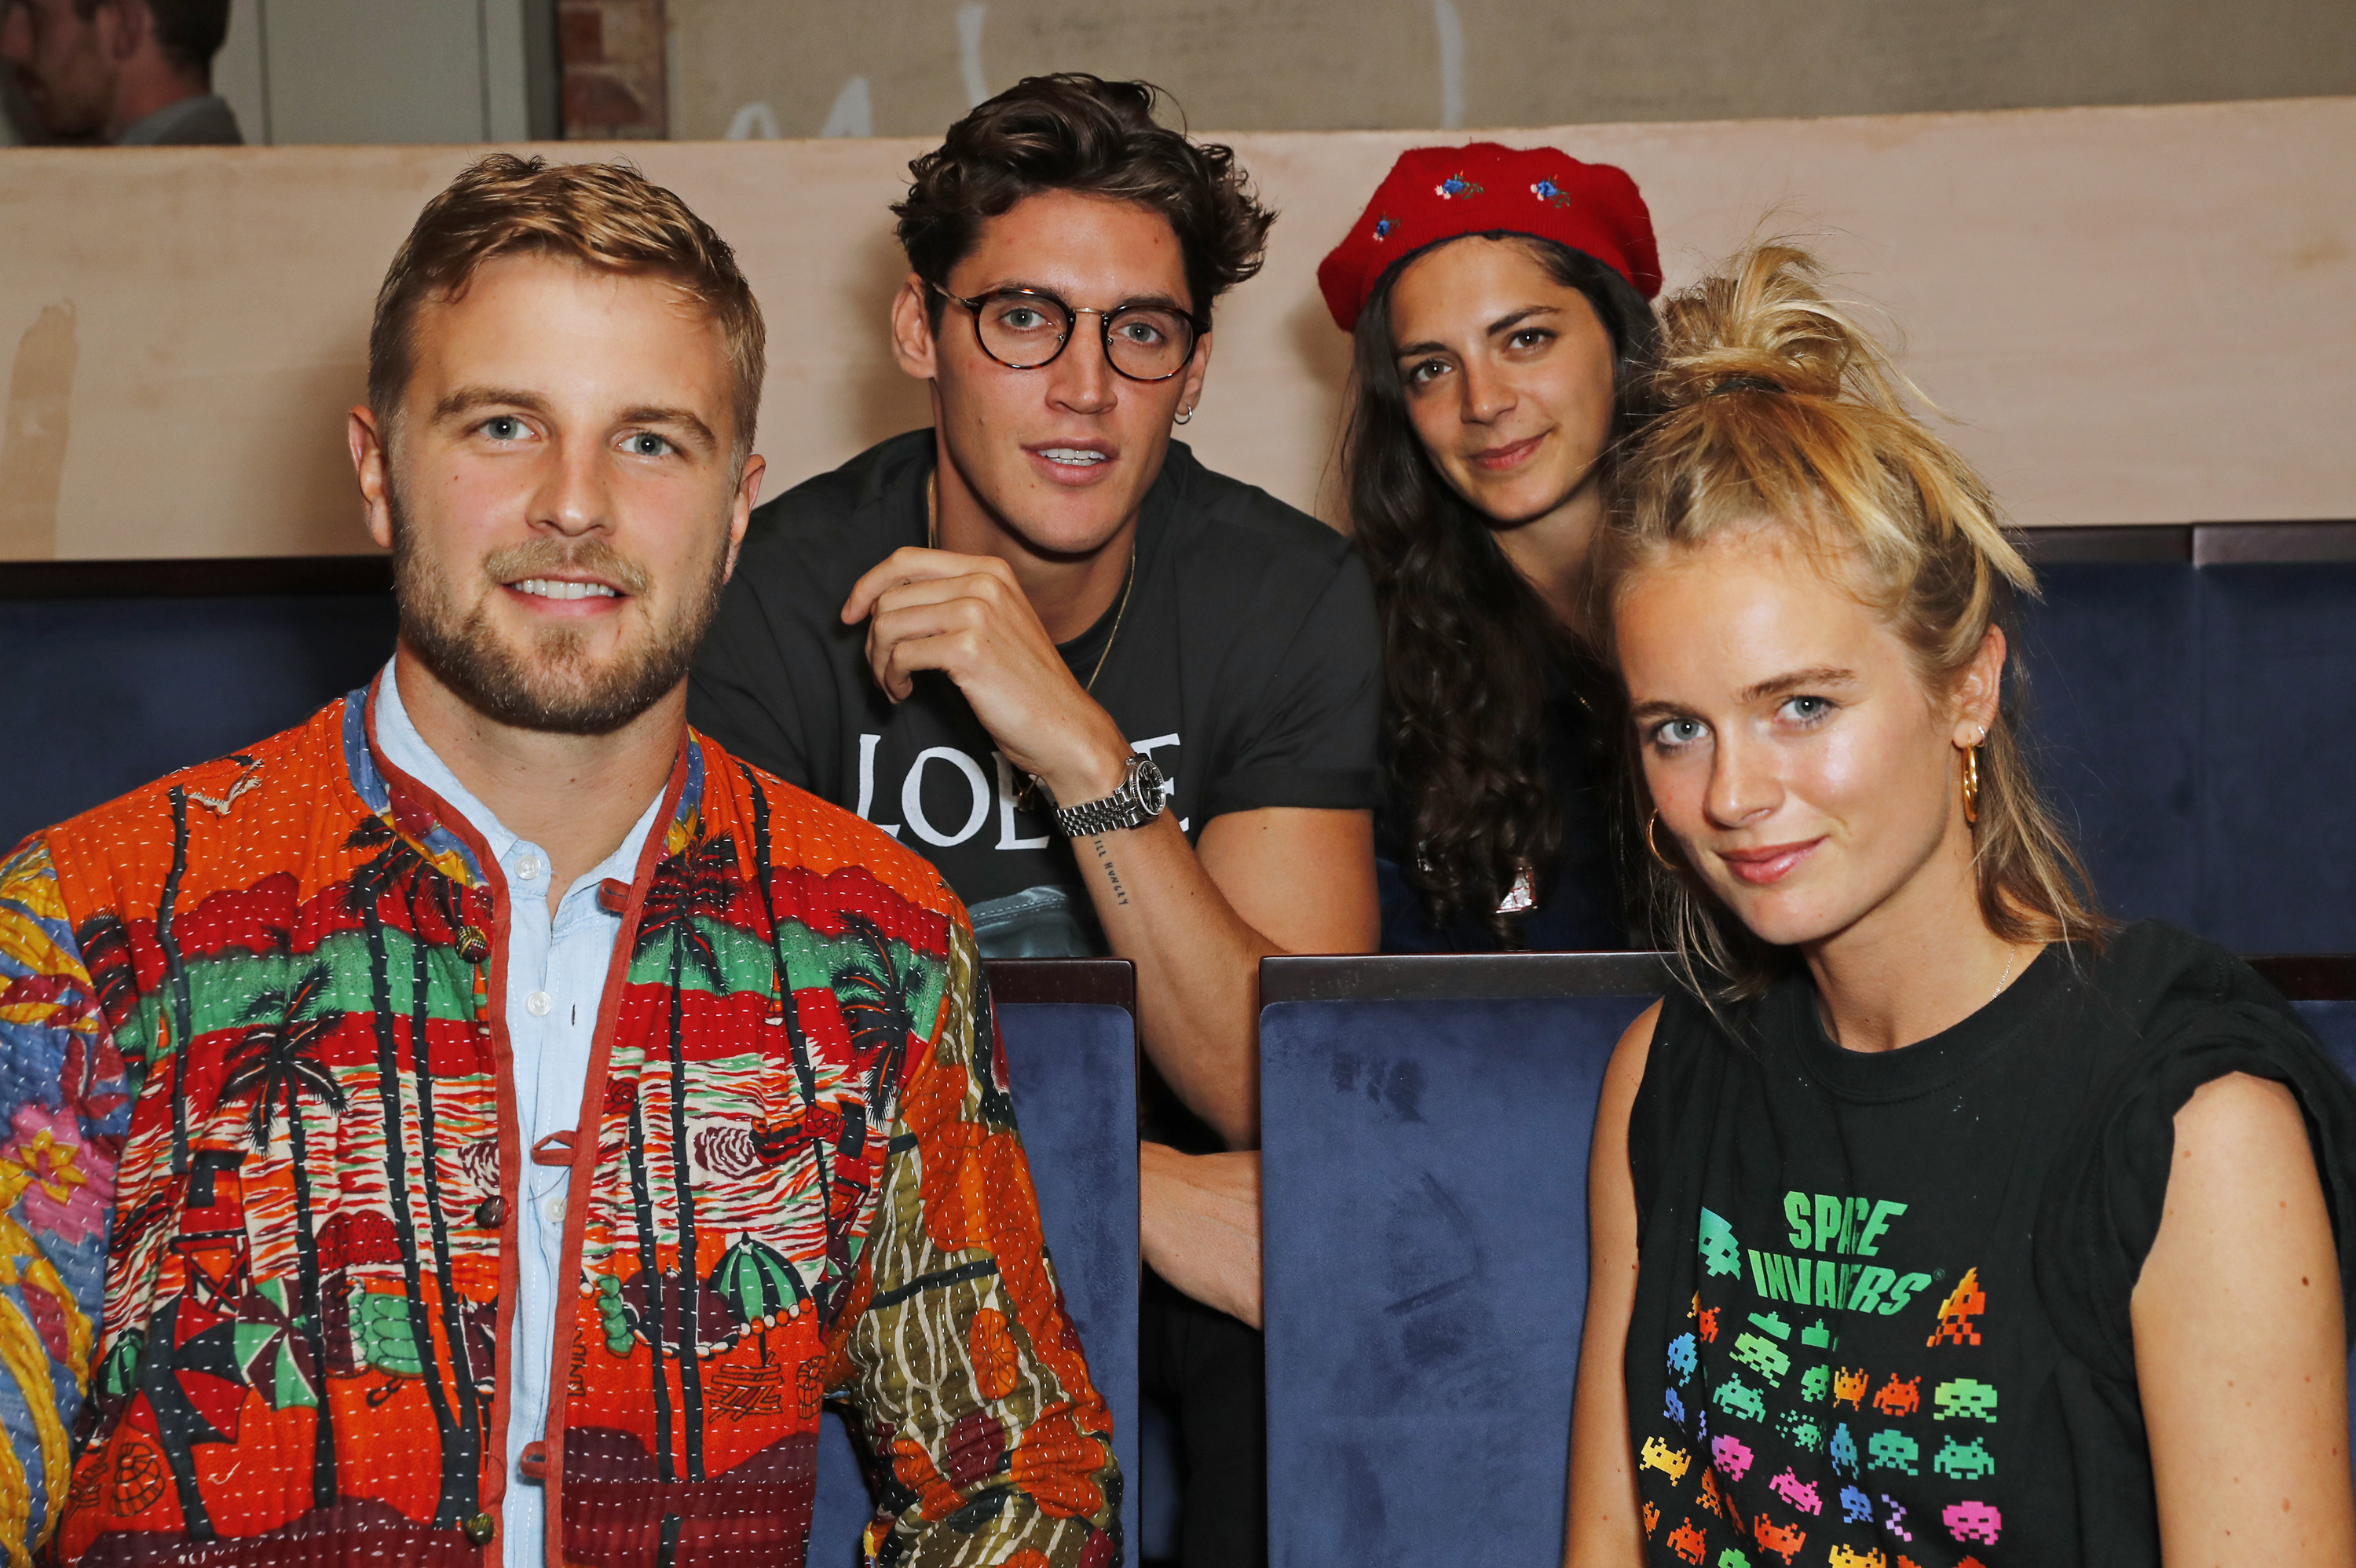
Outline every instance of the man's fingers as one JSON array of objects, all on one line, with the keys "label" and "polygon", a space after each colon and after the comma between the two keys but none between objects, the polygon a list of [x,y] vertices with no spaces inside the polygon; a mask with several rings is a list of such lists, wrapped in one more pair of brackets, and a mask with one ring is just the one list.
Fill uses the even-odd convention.
[{"label": "man's fingers", "polygon": [[960,579],[985,577],[1001,587],[1011,582],[1011,572],[1004,563],[993,557],[977,557],[917,547],[902,547],[857,580],[840,613],[844,624],[854,624],[872,613],[878,600],[891,592],[912,585],[952,582]]},{"label": "man's fingers", "polygon": [[965,628],[892,642],[886,646],[871,642],[871,661],[879,685],[895,702],[905,699],[913,688],[913,675],[921,670],[956,671],[971,665],[978,635]]}]

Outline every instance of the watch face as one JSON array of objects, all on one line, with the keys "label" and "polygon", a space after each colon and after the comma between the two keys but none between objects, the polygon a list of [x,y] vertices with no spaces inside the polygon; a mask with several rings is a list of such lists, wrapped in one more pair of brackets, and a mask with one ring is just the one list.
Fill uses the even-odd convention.
[{"label": "watch face", "polygon": [[1131,770],[1128,784],[1128,791],[1135,806],[1149,817],[1160,815],[1166,803],[1164,775],[1151,757],[1140,754]]}]

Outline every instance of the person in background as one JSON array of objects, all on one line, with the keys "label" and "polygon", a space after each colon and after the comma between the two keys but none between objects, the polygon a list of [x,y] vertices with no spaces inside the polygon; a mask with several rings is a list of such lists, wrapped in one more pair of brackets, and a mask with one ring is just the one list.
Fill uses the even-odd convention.
[{"label": "person in background", "polygon": [[752,448],[765,361],[761,312],[726,243],[672,195],[619,165],[556,165],[493,154],[427,204],[384,280],[369,339],[369,402],[348,413],[348,440],[371,537],[391,550],[401,637],[378,677],[294,728],[32,836],[0,865],[0,1221],[13,1290],[0,1304],[5,1549],[13,1562],[798,1563],[808,1544],[821,1399],[842,1396],[889,1470],[864,1554],[911,1568],[969,1562],[1097,1568],[1120,1555],[1110,1430],[1048,1260],[969,922],[931,866],[868,825],[736,760],[685,724],[688,665],[733,564],[764,468]]},{"label": "person in background", "polygon": [[123,145],[238,145],[244,140],[231,107],[211,89],[211,64],[227,34],[230,0],[0,0],[0,59],[10,66],[45,140],[59,143],[101,143]]},{"label": "person in background", "polygon": [[1371,848],[1378,674],[1372,590],[1347,541],[1312,518],[1204,465],[1171,435],[1204,396],[1216,297],[1256,272],[1270,220],[1230,153],[1156,123],[1151,86],[1070,75],[1029,79],[978,107],[915,163],[898,228],[910,268],[889,320],[894,357],[930,388],[933,426],[897,436],[760,507],[690,688],[691,719],[756,763],[873,821],[930,858],[969,906],[986,955],[1118,955],[1134,960],[1146,1085],[1141,1208],[1148,1275],[1140,1353],[1145,1392],[1175,1414],[1185,1467],[1182,1548],[1187,1563],[1237,1568],[1266,1555],[1255,1163],[1257,1109],[1257,961],[1273,952],[1368,952],[1378,933]]},{"label": "person in background", "polygon": [[1385,643],[1386,789],[1377,837],[1386,950],[1606,949],[1625,945],[1626,923],[1608,806],[1613,766],[1612,684],[1580,644],[1585,555],[1602,518],[1616,457],[1642,420],[1657,333],[1649,301],[1662,284],[1650,215],[1633,182],[1618,167],[1583,163],[1552,148],[1516,150],[1485,143],[1405,152],[1318,272],[1333,319],[1354,337],[1353,404],[1344,448],[1352,534],[1374,578]]},{"label": "person in background", "polygon": [[2006,684],[2014,603],[2035,581],[1979,478],[1908,409],[1912,388],[1824,291],[1804,252],[1767,245],[1666,304],[1661,413],[1625,461],[1615,518],[1594,549],[1598,626],[1624,681],[1655,922],[1676,940],[1680,984],[1630,1027],[1608,1069],[1592,1145],[1590,1292],[1573,1431],[1567,1563],[1581,1567],[1729,1562],[2244,1565],[2356,1563],[2345,1373],[2349,1293],[2356,1279],[2356,1091],[2273,987],[2219,947],[2153,921],[2117,929],[2096,912],[2075,855],[2029,776]]}]

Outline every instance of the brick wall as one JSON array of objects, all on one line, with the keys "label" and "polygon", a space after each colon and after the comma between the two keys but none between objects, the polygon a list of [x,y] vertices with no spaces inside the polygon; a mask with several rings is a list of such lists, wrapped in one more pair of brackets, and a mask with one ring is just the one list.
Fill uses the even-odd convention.
[{"label": "brick wall", "polygon": [[664,139],[669,137],[667,37],[664,0],[561,0],[558,16],[562,133],[567,139]]}]

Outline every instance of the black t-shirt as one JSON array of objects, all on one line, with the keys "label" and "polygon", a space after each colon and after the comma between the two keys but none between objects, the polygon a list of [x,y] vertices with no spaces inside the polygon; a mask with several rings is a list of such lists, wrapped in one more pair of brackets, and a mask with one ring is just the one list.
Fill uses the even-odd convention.
[{"label": "black t-shirt", "polygon": [[1640,1275],[1624,1368],[1651,1562],[1814,1568],[2149,1564],[2159,1559],[2152,1477],[2136,1378],[2129,1298],[2158,1225],[2173,1147],[2173,1115],[2201,1083],[2235,1071],[2286,1083],[2302,1104],[2337,1227],[2344,1290],[2356,1285],[2356,1091],[2270,987],[2220,949],[2155,922],[2122,931],[2100,955],[2052,947],[1995,1001],[1941,1035],[1886,1054],[1843,1051],[1823,1031],[1812,983],[1796,974],[1732,1018],[1744,1039],[1737,1044],[1687,996],[1665,1005],[1629,1129],[1640,1221]]},{"label": "black t-shirt", "polygon": [[[1609,677],[1593,669],[1567,668],[1563,659],[1549,653],[1539,767],[1550,786],[1562,827],[1556,864],[1537,880],[1537,903],[1517,923],[1518,944],[1526,950],[1547,952],[1612,951],[1627,946],[1624,907],[1609,823],[1609,755],[1596,712]],[[1462,911],[1444,927],[1434,925],[1410,872],[1405,803],[1388,794],[1376,819],[1377,871],[1382,905],[1382,950],[1387,953],[1494,952],[1502,945],[1484,917]]]},{"label": "black t-shirt", "polygon": [[[893,438],[759,507],[690,684],[690,720],[739,755],[874,822],[930,859],[968,907],[987,956],[1088,956],[1107,950],[1071,849],[1046,813],[1016,804],[1021,784],[948,677],[920,673],[912,699],[894,707],[876,686],[863,656],[865,624],[843,625],[839,613],[857,578],[899,547],[923,544],[935,434],[927,429]],[[1169,806],[1192,841],[1213,816],[1269,806],[1370,809],[1375,804],[1378,648],[1370,581],[1344,538],[1260,490],[1208,471],[1175,442],[1141,510],[1130,598],[1059,651],[1137,749],[1150,754],[1170,782]]]}]

